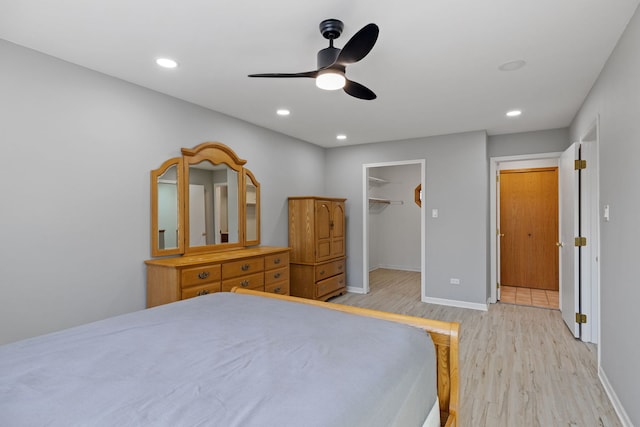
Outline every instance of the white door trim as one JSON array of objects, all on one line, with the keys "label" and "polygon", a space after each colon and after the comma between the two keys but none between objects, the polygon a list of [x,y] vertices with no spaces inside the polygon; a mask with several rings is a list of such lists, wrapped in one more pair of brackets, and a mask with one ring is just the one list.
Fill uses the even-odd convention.
[{"label": "white door trim", "polygon": [[498,273],[499,259],[497,259],[497,233],[498,227],[497,220],[498,216],[497,211],[497,183],[496,179],[499,169],[499,164],[504,162],[549,159],[557,159],[563,153],[555,152],[549,153],[533,154],[512,156],[490,157],[490,171],[489,176],[492,181],[489,186],[490,192],[490,258],[490,288],[489,303],[497,303],[497,293]]},{"label": "white door trim", "polygon": [[[418,159],[414,160],[397,161],[363,164],[363,188],[363,197],[362,201],[363,211],[363,294],[370,293],[369,282],[369,202],[369,168],[377,167],[398,166],[416,164],[421,165],[421,176],[420,180],[424,195],[425,194],[426,184],[426,159]],[[426,251],[426,244],[425,227],[426,223],[425,210],[424,200],[420,209],[421,237],[420,249],[421,253],[421,301],[425,302],[426,288],[426,261],[425,257]]]}]

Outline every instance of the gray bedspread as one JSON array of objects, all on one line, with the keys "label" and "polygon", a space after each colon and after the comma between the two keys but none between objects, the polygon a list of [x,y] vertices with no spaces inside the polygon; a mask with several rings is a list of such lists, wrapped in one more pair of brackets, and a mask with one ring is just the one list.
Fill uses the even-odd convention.
[{"label": "gray bedspread", "polygon": [[218,293],[128,314],[0,347],[0,426],[239,426],[306,426],[420,426],[436,399],[434,347],[426,333],[410,327],[295,303],[238,294]]}]

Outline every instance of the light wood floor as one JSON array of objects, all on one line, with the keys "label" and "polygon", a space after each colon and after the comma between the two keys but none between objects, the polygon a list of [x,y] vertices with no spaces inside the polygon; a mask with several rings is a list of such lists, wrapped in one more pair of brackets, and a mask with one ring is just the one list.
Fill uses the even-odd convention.
[{"label": "light wood floor", "polygon": [[370,291],[368,295],[348,294],[332,299],[332,302],[461,323],[460,354],[460,412],[459,425],[463,427],[479,427],[578,426],[582,427],[599,426],[622,426],[597,377],[597,346],[574,339],[562,321],[560,311],[506,304],[491,304],[488,312],[429,304],[420,302],[420,273],[380,269],[370,273]]},{"label": "light wood floor", "polygon": [[531,306],[554,309],[559,309],[559,292],[546,290],[520,287],[504,286],[501,287],[501,297],[500,302],[514,304]]}]

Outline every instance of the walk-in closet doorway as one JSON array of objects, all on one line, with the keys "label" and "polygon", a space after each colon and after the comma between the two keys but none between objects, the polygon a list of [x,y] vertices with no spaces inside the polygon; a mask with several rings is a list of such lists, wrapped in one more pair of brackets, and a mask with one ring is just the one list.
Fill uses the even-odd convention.
[{"label": "walk-in closet doorway", "polygon": [[420,272],[420,288],[421,301],[425,300],[426,279],[425,270],[426,261],[425,214],[424,203],[416,203],[416,189],[419,185],[423,191],[417,194],[427,195],[425,177],[425,159],[412,160],[367,164],[363,164],[363,293],[370,293],[369,272],[379,269]]}]

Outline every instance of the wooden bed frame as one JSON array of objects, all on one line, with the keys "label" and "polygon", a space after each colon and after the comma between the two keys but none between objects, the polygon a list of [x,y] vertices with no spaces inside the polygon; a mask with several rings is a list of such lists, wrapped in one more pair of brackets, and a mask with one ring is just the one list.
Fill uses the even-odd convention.
[{"label": "wooden bed frame", "polygon": [[429,333],[435,345],[437,368],[437,392],[440,406],[441,426],[456,427],[459,395],[459,379],[458,374],[459,352],[458,346],[459,342],[459,322],[447,322],[410,316],[362,308],[295,297],[242,289],[235,287],[230,292],[267,297],[301,303],[322,307],[343,312],[386,320],[409,325],[422,329]]}]

